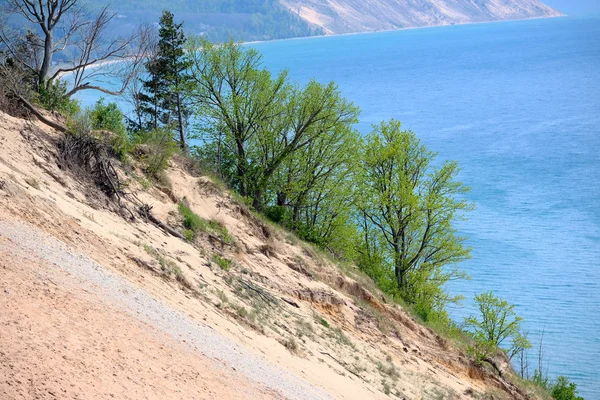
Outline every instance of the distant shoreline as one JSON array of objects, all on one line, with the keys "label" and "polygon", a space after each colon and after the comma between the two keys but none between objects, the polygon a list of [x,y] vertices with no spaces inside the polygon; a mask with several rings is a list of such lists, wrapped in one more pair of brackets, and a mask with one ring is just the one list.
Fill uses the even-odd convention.
[{"label": "distant shoreline", "polygon": [[509,22],[527,21],[545,19],[549,19],[571,17],[565,13],[561,15],[534,17],[515,19],[485,21],[458,23],[450,24],[434,25],[420,26],[379,30],[341,33],[298,37],[281,39],[261,40],[243,42],[239,42],[245,45],[296,40],[313,39],[319,39],[333,37],[339,37],[369,34],[414,30],[425,29],[459,26],[489,24]]},{"label": "distant shoreline", "polygon": [[[402,31],[449,27],[456,26],[491,24],[509,22],[526,21],[544,19],[548,19],[569,17],[569,15],[564,14],[555,16],[533,17],[529,18],[474,22],[460,23],[444,25],[434,25],[415,27],[411,27],[391,29],[386,29],[374,31],[366,31],[346,33],[320,35],[268,40],[250,41],[244,41],[238,42],[244,45],[248,45],[288,41],[296,40],[319,39],[360,35],[394,32]],[[101,61],[90,65],[87,68],[93,69],[107,65],[123,62],[127,60],[120,59],[118,60]],[[64,72],[58,75],[60,79],[73,74],[72,72]]]}]

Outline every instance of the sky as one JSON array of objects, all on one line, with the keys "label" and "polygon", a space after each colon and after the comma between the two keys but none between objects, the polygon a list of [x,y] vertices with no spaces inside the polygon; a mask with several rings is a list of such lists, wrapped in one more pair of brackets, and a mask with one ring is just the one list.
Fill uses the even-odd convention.
[{"label": "sky", "polygon": [[567,14],[572,15],[581,15],[600,14],[600,0],[541,0],[542,2]]}]

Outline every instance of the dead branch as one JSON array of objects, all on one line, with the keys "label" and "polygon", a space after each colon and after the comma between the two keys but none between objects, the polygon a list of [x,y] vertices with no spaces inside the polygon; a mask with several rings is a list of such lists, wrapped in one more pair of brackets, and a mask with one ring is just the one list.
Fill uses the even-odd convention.
[{"label": "dead branch", "polygon": [[96,185],[106,194],[116,199],[121,210],[128,213],[130,220],[135,220],[135,216],[122,200],[125,195],[121,181],[117,172],[112,163],[112,148],[109,144],[95,136],[90,131],[77,134],[73,133],[68,133],[63,136],[59,143],[59,154],[65,164],[73,170],[82,172],[92,177]]},{"label": "dead branch", "polygon": [[41,122],[58,131],[64,133],[68,130],[65,126],[45,117],[39,110],[23,97],[21,95],[17,95],[17,97],[22,104]]},{"label": "dead branch", "polygon": [[497,363],[492,359],[488,357],[482,360],[484,361],[491,365],[501,378],[502,376],[503,378],[503,374]]},{"label": "dead branch", "polygon": [[294,307],[299,309],[300,307],[297,303],[293,301],[282,297],[281,299],[286,303]]},{"label": "dead branch", "polygon": [[240,278],[239,281],[240,283],[245,289],[250,290],[258,294],[259,298],[260,297],[266,302],[270,304],[277,304],[277,299],[265,290],[262,288],[250,282]]},{"label": "dead branch", "polygon": [[[152,51],[155,40],[155,31],[149,24],[141,25],[126,37],[112,37],[109,31],[109,25],[116,15],[104,7],[94,17],[87,11],[82,0],[5,0],[0,9],[0,47],[21,69],[29,71],[36,79],[35,88],[51,88],[55,81],[67,74],[73,74],[73,84],[66,94],[67,98],[82,90],[96,90],[112,94],[122,94],[130,83],[134,81],[142,69],[145,61]],[[71,56],[66,65],[51,72],[54,55],[61,53]],[[22,30],[12,29],[8,21],[11,15],[18,15],[27,19]],[[91,82],[109,81],[114,84],[116,79],[118,87],[114,90]]]},{"label": "dead branch", "polygon": [[167,233],[178,238],[182,240],[188,240],[182,234],[162,222],[152,214],[151,209],[152,211],[152,206],[145,204],[140,206],[138,210],[139,214],[148,221],[152,223]]}]

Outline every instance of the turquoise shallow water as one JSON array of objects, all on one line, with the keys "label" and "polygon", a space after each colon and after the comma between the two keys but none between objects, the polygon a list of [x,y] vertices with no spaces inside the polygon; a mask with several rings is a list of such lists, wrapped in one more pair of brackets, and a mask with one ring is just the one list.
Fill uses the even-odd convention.
[{"label": "turquoise shallow water", "polygon": [[[491,290],[516,305],[533,342],[537,342],[539,333],[544,330],[545,361],[550,375],[564,374],[576,381],[583,396],[589,400],[600,399],[600,376],[597,365],[600,354],[600,19],[562,18],[459,26],[252,44],[264,54],[266,65],[274,70],[288,67],[293,78],[305,83],[311,76],[321,81],[336,80],[346,96],[363,109],[359,130],[367,132],[371,124],[393,117],[402,121],[405,127],[414,130],[431,149],[438,151],[440,159],[456,159],[462,167],[461,179],[473,188],[469,196],[478,207],[460,227],[473,249],[473,259],[461,265],[472,277],[471,281],[455,282],[447,288],[454,294],[464,294],[467,298],[462,307],[452,309],[452,316],[459,321],[471,312],[473,294]],[[96,95],[82,99],[89,105]],[[538,355],[532,351],[532,364]]]}]

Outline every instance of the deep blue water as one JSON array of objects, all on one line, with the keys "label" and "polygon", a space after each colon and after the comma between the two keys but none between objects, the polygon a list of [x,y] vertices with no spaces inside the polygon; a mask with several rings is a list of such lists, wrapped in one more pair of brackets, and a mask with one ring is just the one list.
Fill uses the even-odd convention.
[{"label": "deep blue water", "polygon": [[[393,117],[415,132],[429,148],[439,152],[439,158],[457,160],[462,168],[460,179],[472,187],[469,197],[478,207],[459,227],[473,248],[473,259],[462,264],[473,280],[453,283],[447,288],[454,294],[464,294],[467,298],[462,307],[452,309],[452,315],[458,322],[472,311],[473,294],[491,290],[515,305],[535,345],[543,329],[545,362],[551,376],[566,375],[578,383],[581,395],[588,399],[600,399],[600,375],[597,363],[600,352],[600,18],[561,18],[555,19],[472,25],[261,43],[251,45],[263,52],[266,65],[273,70],[289,68],[292,79],[304,82],[313,77],[322,82],[335,80],[346,96],[362,108],[359,130],[368,132],[371,124]],[[537,355],[533,349],[530,362],[534,365]]]}]

